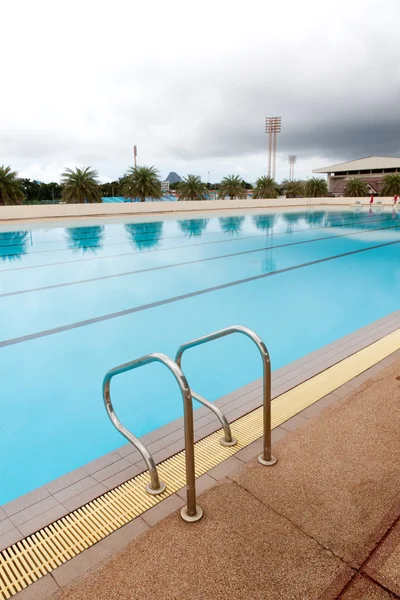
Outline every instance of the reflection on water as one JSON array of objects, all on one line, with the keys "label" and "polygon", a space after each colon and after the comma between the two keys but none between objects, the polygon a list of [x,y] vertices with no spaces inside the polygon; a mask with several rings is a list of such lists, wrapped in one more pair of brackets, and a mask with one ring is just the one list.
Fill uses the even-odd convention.
[{"label": "reflection on water", "polygon": [[268,233],[273,229],[276,219],[276,215],[257,215],[252,217],[252,220],[256,228],[260,231]]},{"label": "reflection on water", "polygon": [[274,251],[275,250],[271,249],[266,251],[266,256],[262,261],[262,273],[267,274],[265,273],[275,272],[277,267],[276,266],[276,260],[273,255]]},{"label": "reflection on water", "polygon": [[17,231],[13,232],[4,232],[0,233],[0,259],[4,261],[11,260],[9,261],[18,259],[27,252],[28,231]]},{"label": "reflection on water", "polygon": [[139,251],[152,249],[158,246],[163,235],[163,222],[159,222],[127,224],[126,223],[125,229],[134,245]]},{"label": "reflection on water", "polygon": [[67,243],[69,248],[73,250],[79,250],[83,253],[88,252],[94,252],[97,250],[101,249],[104,235],[104,226],[92,226],[90,227],[68,228],[64,229],[67,235]]},{"label": "reflection on water", "polygon": [[327,214],[323,211],[318,211],[314,212],[308,212],[304,217],[307,224],[308,224],[312,227],[316,227],[321,226],[324,222],[326,215]]},{"label": "reflection on water", "polygon": [[242,227],[245,217],[222,217],[218,219],[222,231],[231,235],[238,235]]},{"label": "reflection on water", "polygon": [[294,213],[284,213],[283,216],[287,224],[287,230],[286,228],[287,233],[291,233],[293,230],[296,224],[304,217],[302,214]]},{"label": "reflection on water", "polygon": [[207,226],[209,219],[191,219],[189,220],[182,220],[178,222],[179,227],[184,234],[184,235],[188,237],[201,236],[204,232]]},{"label": "reflection on water", "polygon": [[329,227],[341,227],[345,225],[350,228],[359,228],[366,223],[369,228],[371,226],[366,218],[366,214],[361,212],[349,213],[338,212],[334,213],[329,213],[327,216],[326,225]]},{"label": "reflection on water", "polygon": [[378,214],[370,210],[367,212],[337,213],[331,213],[327,215],[326,224],[329,227],[343,227],[353,229],[363,229],[380,228],[385,225],[385,222],[389,220],[389,216]]}]

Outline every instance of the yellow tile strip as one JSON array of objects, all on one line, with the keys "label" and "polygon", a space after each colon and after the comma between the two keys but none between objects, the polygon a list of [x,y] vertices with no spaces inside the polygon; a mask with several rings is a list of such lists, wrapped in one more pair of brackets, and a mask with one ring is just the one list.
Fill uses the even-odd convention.
[{"label": "yellow tile strip", "polygon": [[[185,485],[184,451],[162,462],[158,467],[161,479],[168,485],[166,491],[158,496],[148,495],[145,491],[148,475],[143,473],[34,534],[0,552],[0,600],[7,600],[32,583],[104,538],[175,492]],[[274,428],[391,354],[400,348],[400,329],[278,397],[272,403],[272,424]],[[232,423],[232,431],[239,443],[233,447],[223,447],[219,442],[223,430],[216,432],[195,444],[196,476],[200,476],[260,437],[262,433],[262,408],[259,408]]]}]

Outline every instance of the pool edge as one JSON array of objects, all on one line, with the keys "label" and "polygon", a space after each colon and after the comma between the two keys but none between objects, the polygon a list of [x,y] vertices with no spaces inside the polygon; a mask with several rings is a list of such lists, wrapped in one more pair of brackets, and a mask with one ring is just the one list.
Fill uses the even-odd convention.
[{"label": "pool edge", "polygon": [[[363,329],[364,347],[326,367],[328,358],[320,362],[320,370],[314,375],[309,376],[301,383],[280,394],[273,404],[273,419],[274,427],[279,429],[280,425],[340,388],[345,394],[354,389],[346,384],[350,381],[359,381],[360,374],[395,354],[400,347],[400,330],[398,324],[393,331],[387,331],[398,321],[393,317],[399,313],[394,314],[368,326],[369,334]],[[23,581],[15,582],[14,591],[8,595],[3,594],[2,598],[8,598],[78,554],[96,543],[141,515],[147,510],[157,506],[163,498],[180,497],[175,494],[184,484],[183,452],[179,452],[161,463],[160,470],[165,479],[172,481],[169,492],[164,492],[159,500],[141,495],[146,501],[139,512],[134,502],[133,509],[135,513],[133,517],[125,507],[129,494],[129,485],[123,484],[114,490],[117,497],[116,505],[122,504],[125,508],[116,518],[117,526],[111,527],[109,520],[102,525],[104,534],[99,537],[91,531],[89,537],[82,536],[77,542],[82,548],[78,551],[67,550],[62,560],[59,555],[48,568],[44,565],[29,574],[25,573]],[[232,428],[240,438],[240,446],[231,448],[223,448],[218,443],[219,431],[209,434],[195,445],[201,450],[196,474],[201,475],[216,467],[227,458],[233,456],[260,437],[261,428],[261,408],[253,408],[245,415],[235,419],[231,417],[234,422]],[[42,544],[43,537],[54,536],[62,524],[69,523],[75,518],[79,521],[78,531],[82,531],[82,519],[97,522],[101,503],[114,492],[108,492],[66,517],[62,517],[36,534],[8,548],[1,553],[2,560],[0,568],[4,568],[4,560],[14,560],[17,555],[24,565],[31,563],[33,559],[27,560],[31,542]],[[134,494],[136,498],[147,479],[147,474],[143,473],[130,480],[137,483]],[[304,362],[297,369],[301,369],[308,365],[305,357],[296,362]],[[343,339],[333,344],[330,353],[335,352],[335,345],[339,347]],[[354,349],[356,344],[342,344]],[[372,337],[380,335],[378,339],[371,342]],[[335,398],[340,399],[340,393],[336,393]],[[308,393],[308,397],[303,393],[306,389]],[[104,511],[109,515],[109,507]],[[21,561],[19,567],[16,571],[21,571]],[[289,378],[287,385],[294,380]]]}]

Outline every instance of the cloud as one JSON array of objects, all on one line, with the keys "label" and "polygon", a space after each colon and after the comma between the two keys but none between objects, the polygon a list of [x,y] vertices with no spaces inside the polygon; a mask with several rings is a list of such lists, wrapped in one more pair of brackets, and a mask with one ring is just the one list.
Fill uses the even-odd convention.
[{"label": "cloud", "polygon": [[397,29],[400,12],[399,0],[337,0],[334,7],[316,0],[282,0],[277,4],[253,0],[243,3],[205,0],[190,10],[183,0],[139,4],[118,0],[107,6],[92,0],[71,0],[66,11],[50,0],[15,0],[3,9],[4,32],[0,40],[0,50],[5,58],[2,77],[7,89],[0,97],[0,161],[34,178],[56,178],[65,166],[92,165],[104,180],[120,176],[132,162],[132,146],[137,143],[141,164],[156,164],[164,177],[170,171],[197,173],[214,181],[235,171],[252,181],[265,171],[267,144],[263,121],[267,115],[282,115],[282,131],[278,139],[278,178],[287,176],[287,154],[298,154],[297,175],[308,176],[314,167],[371,154],[400,155],[400,129],[398,111],[400,99],[400,40]]}]

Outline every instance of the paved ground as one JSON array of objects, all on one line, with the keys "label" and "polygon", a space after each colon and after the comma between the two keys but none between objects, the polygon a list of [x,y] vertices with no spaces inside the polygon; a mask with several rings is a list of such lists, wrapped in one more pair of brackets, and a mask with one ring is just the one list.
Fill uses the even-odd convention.
[{"label": "paved ground", "polygon": [[176,512],[129,544],[111,559],[53,596],[54,600],[195,600],[199,599],[270,600],[387,600],[400,597],[400,447],[398,432],[400,416],[400,362],[383,371],[345,399],[329,407],[318,417],[304,423],[274,446],[280,462],[273,468],[262,467],[253,459],[244,467],[228,474],[226,478],[200,496],[199,502],[206,516],[197,524],[185,524]]}]

